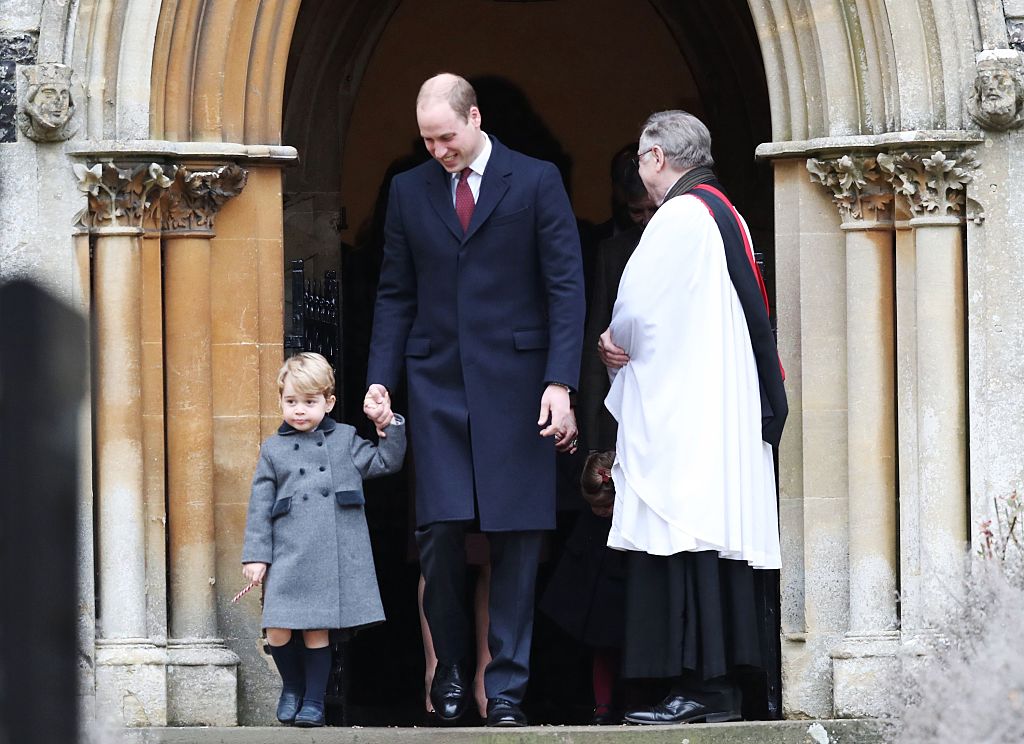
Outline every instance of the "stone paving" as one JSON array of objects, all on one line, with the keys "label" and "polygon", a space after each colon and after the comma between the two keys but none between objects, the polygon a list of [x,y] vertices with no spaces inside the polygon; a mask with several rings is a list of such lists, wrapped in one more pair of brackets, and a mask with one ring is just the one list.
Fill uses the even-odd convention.
[{"label": "stone paving", "polygon": [[182,728],[159,728],[139,729],[126,733],[125,744],[821,744],[886,744],[890,743],[891,725],[875,720],[798,721],[750,722],[730,724],[698,724],[658,727],[640,727],[546,726],[517,729],[453,728],[343,728],[301,729],[286,727]]}]

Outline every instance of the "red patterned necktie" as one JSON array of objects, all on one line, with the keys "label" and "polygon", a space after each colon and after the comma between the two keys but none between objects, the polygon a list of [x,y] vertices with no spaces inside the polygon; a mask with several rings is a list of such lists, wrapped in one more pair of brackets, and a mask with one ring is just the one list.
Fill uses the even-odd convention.
[{"label": "red patterned necktie", "polygon": [[464,231],[467,231],[475,206],[473,195],[468,180],[468,176],[472,172],[471,168],[467,167],[460,172],[459,181],[456,188],[455,203],[455,210]]}]

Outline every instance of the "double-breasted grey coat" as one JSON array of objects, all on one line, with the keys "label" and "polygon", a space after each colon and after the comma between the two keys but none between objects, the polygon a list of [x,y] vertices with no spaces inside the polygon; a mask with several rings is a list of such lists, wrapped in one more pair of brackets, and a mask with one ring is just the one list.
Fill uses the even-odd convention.
[{"label": "double-breasted grey coat", "polygon": [[404,419],[396,415],[378,446],[358,436],[353,427],[325,418],[314,432],[300,432],[283,422],[277,433],[263,443],[253,481],[241,562],[261,562],[270,564],[265,579],[263,627],[298,629],[355,628],[384,621],[384,617],[364,512],[363,480],[399,471],[406,448]]}]

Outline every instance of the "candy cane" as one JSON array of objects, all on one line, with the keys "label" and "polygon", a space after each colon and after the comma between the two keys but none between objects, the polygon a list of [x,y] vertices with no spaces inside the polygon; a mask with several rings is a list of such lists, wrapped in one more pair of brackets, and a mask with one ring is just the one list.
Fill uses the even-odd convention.
[{"label": "candy cane", "polygon": [[258,585],[256,581],[252,581],[235,595],[231,602],[235,603],[248,592]]}]

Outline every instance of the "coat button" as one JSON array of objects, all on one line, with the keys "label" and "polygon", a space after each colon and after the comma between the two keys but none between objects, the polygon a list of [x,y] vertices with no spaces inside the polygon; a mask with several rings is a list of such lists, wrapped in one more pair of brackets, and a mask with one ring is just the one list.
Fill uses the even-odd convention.
[{"label": "coat button", "polygon": [[324,467],[326,466],[320,466],[319,469],[320,472],[324,472],[326,468]]},{"label": "coat button", "polygon": [[308,495],[303,495],[303,500],[306,501],[308,500]]},{"label": "coat button", "polygon": [[304,475],[305,473],[305,469],[301,467],[299,471],[300,475]]},{"label": "coat button", "polygon": [[299,449],[299,445],[300,444],[296,443],[294,445],[294,450],[298,450]]},{"label": "coat button", "polygon": [[329,493],[327,490],[323,490],[322,495],[325,497],[327,497]]},{"label": "coat button", "polygon": [[323,442],[322,441],[318,441],[317,444],[317,446],[323,446]]}]

